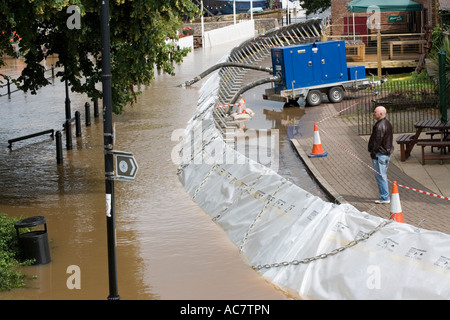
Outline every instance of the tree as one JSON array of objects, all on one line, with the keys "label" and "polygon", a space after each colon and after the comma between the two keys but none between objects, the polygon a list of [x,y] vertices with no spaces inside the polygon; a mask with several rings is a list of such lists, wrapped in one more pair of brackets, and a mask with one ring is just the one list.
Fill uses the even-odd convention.
[{"label": "tree", "polygon": [[[101,80],[100,2],[96,0],[0,0],[0,67],[3,63],[1,56],[12,53],[10,39],[15,31],[15,37],[20,36],[20,51],[25,57],[26,67],[16,82],[21,89],[33,93],[50,82],[44,78],[44,68],[40,63],[47,55],[58,54],[58,67],[64,65],[66,72],[61,71],[56,74],[63,81],[67,79],[73,91],[85,93],[92,98],[101,97],[101,92],[95,87]],[[111,58],[113,102],[114,112],[121,113],[125,105],[135,100],[138,93],[135,89],[142,85],[150,85],[156,68],[173,75],[171,60],[180,63],[189,50],[178,50],[173,43],[165,40],[178,38],[177,31],[182,27],[182,18],[193,19],[200,10],[189,0],[115,0],[110,2]]]},{"label": "tree", "polygon": [[429,62],[427,66],[427,70],[430,75],[435,82],[439,82],[439,58],[438,53],[445,51],[445,65],[447,96],[449,96],[450,92],[450,41],[448,37],[442,37],[438,42],[438,43],[434,45],[432,50],[429,54]]},{"label": "tree", "polygon": [[306,10],[307,15],[315,13],[320,13],[324,11],[331,6],[331,0],[300,0],[300,4],[303,9]]}]

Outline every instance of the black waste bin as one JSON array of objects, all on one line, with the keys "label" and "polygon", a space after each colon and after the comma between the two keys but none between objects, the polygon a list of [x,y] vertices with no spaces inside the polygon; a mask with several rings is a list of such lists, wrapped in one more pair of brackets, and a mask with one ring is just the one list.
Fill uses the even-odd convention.
[{"label": "black waste bin", "polygon": [[[19,221],[14,224],[17,234],[19,246],[21,253],[21,258],[25,260],[31,259],[35,259],[33,265],[47,264],[51,261],[48,237],[47,230],[46,219],[42,216],[36,216],[34,217],[26,218]],[[31,228],[40,226],[43,225],[45,230],[33,230],[28,232],[22,233],[19,232],[19,229],[24,228]]]}]

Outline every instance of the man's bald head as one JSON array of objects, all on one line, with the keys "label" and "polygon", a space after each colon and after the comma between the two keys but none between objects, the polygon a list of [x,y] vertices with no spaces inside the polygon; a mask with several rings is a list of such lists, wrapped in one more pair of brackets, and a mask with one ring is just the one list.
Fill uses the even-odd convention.
[{"label": "man's bald head", "polygon": [[374,113],[374,117],[377,121],[378,120],[385,118],[387,113],[386,108],[383,106],[379,106],[375,108]]}]

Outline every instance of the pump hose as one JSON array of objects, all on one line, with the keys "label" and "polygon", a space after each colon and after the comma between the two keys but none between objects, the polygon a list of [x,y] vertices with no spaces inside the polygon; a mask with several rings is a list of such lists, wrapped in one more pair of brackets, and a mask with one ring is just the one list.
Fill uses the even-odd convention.
[{"label": "pump hose", "polygon": [[199,81],[214,71],[223,67],[231,67],[244,68],[267,72],[272,74],[272,68],[263,66],[256,66],[233,62],[224,62],[215,65],[203,72],[199,75],[192,79],[184,83],[179,85],[179,87],[188,86],[190,86],[195,83]]},{"label": "pump hose", "polygon": [[277,75],[278,76],[272,76],[268,78],[258,80],[251,83],[243,87],[235,94],[230,102],[230,104],[235,104],[236,102],[239,98],[241,94],[257,86],[268,83],[275,82],[279,82],[281,81],[281,77]]}]

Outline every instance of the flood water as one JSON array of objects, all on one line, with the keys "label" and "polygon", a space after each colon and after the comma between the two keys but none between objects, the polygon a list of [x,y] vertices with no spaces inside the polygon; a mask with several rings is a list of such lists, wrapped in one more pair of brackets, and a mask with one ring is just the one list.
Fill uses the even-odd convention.
[{"label": "flood water", "polygon": [[[135,105],[127,107],[123,115],[114,115],[115,131],[115,150],[134,152],[139,168],[135,182],[115,182],[115,191],[118,276],[118,293],[122,299],[286,299],[298,298],[274,286],[254,271],[220,227],[189,198],[176,174],[177,168],[170,156],[178,141],[175,132],[186,127],[187,122],[194,114],[202,81],[189,88],[175,87],[214,64],[233,47],[233,43],[207,50],[198,49],[188,55],[182,65],[176,65],[176,77],[158,73],[152,86],[145,89]],[[78,110],[82,116],[82,137],[77,139],[73,128],[73,150],[66,150],[63,134],[63,164],[56,165],[55,141],[47,135],[16,143],[9,150],[7,140],[47,129],[61,130],[65,117],[64,105],[65,95],[64,85],[57,78],[54,83],[42,89],[37,95],[14,93],[11,98],[0,97],[0,212],[17,217],[44,216],[47,222],[52,262],[46,265],[25,267],[23,271],[29,276],[26,287],[0,293],[0,299],[106,299],[109,294],[107,259],[105,186],[104,177],[103,126],[100,102],[100,117],[94,119],[91,106],[91,127],[84,126],[84,103],[90,100],[85,96],[70,92],[72,114]],[[279,173],[306,189],[321,193],[307,175],[300,160],[292,149],[286,135],[286,123],[299,121],[303,109],[283,110],[283,104],[261,100],[262,86],[244,94],[248,104],[256,113],[254,119],[248,122],[248,127],[267,128],[280,127],[280,166]],[[68,289],[67,282],[69,276],[68,267],[74,265],[80,267],[80,289]],[[22,60],[8,60],[8,65],[0,71],[16,77],[23,66]]]}]

